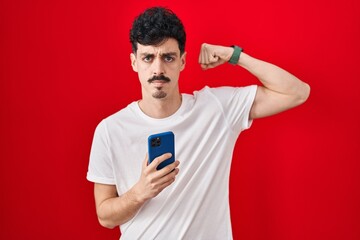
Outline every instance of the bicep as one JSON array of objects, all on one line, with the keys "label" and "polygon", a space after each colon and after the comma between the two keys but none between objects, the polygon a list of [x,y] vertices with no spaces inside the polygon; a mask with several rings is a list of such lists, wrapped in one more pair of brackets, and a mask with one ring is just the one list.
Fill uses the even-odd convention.
[{"label": "bicep", "polygon": [[252,106],[250,112],[250,119],[255,119],[269,116],[285,111],[298,105],[297,100],[294,96],[284,94],[276,92],[262,86],[258,86],[255,98]]},{"label": "bicep", "polygon": [[101,204],[105,201],[109,199],[118,197],[118,194],[115,185],[109,185],[105,184],[95,183],[94,186],[94,191],[95,201],[97,212],[99,209]]}]

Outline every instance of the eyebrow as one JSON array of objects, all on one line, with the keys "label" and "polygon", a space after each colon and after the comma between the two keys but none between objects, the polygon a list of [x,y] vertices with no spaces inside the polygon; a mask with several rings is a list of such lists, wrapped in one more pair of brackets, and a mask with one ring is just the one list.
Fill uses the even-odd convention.
[{"label": "eyebrow", "polygon": [[[164,56],[166,57],[171,56],[177,56],[177,53],[175,52],[166,52],[168,53],[163,53],[162,52],[161,57],[165,57]],[[145,56],[148,57],[153,57],[156,55],[152,53],[147,53],[145,52],[140,54],[141,57]]]},{"label": "eyebrow", "polygon": [[168,52],[170,53],[164,53],[160,55],[162,56],[177,56],[177,53],[175,52]]}]

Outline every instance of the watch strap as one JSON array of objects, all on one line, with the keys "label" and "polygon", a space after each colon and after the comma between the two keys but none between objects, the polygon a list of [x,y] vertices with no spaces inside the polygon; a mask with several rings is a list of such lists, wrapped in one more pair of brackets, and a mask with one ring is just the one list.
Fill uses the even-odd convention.
[{"label": "watch strap", "polygon": [[236,65],[238,63],[240,56],[240,55],[243,50],[241,47],[234,45],[230,46],[234,49],[233,53],[229,61],[227,61],[231,64]]}]

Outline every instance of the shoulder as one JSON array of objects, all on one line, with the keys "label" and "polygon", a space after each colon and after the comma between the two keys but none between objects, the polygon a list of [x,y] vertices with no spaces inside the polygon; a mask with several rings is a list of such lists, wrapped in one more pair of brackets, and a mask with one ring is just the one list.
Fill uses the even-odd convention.
[{"label": "shoulder", "polygon": [[98,124],[95,131],[100,132],[107,133],[110,128],[110,130],[121,125],[126,125],[127,120],[128,121],[132,121],[133,118],[134,120],[134,113],[136,106],[136,102],[132,102],[125,107],[110,115],[102,119]]},{"label": "shoulder", "polygon": [[135,101],[133,102],[132,102],[125,107],[110,115],[103,119],[103,121],[108,122],[106,123],[117,122],[125,118],[127,118],[133,115],[134,111],[135,111],[137,106],[137,102]]}]

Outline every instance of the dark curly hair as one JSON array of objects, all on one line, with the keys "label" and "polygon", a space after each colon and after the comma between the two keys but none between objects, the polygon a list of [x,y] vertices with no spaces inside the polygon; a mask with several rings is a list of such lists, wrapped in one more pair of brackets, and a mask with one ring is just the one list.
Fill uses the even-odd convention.
[{"label": "dark curly hair", "polygon": [[162,7],[154,7],[146,10],[135,19],[133,23],[132,27],[130,31],[130,41],[132,45],[132,49],[135,54],[137,50],[137,43],[144,45],[158,45],[170,38],[176,39],[178,43],[181,55],[184,53],[185,49],[186,34],[182,23],[180,19],[170,10],[166,8]]}]

